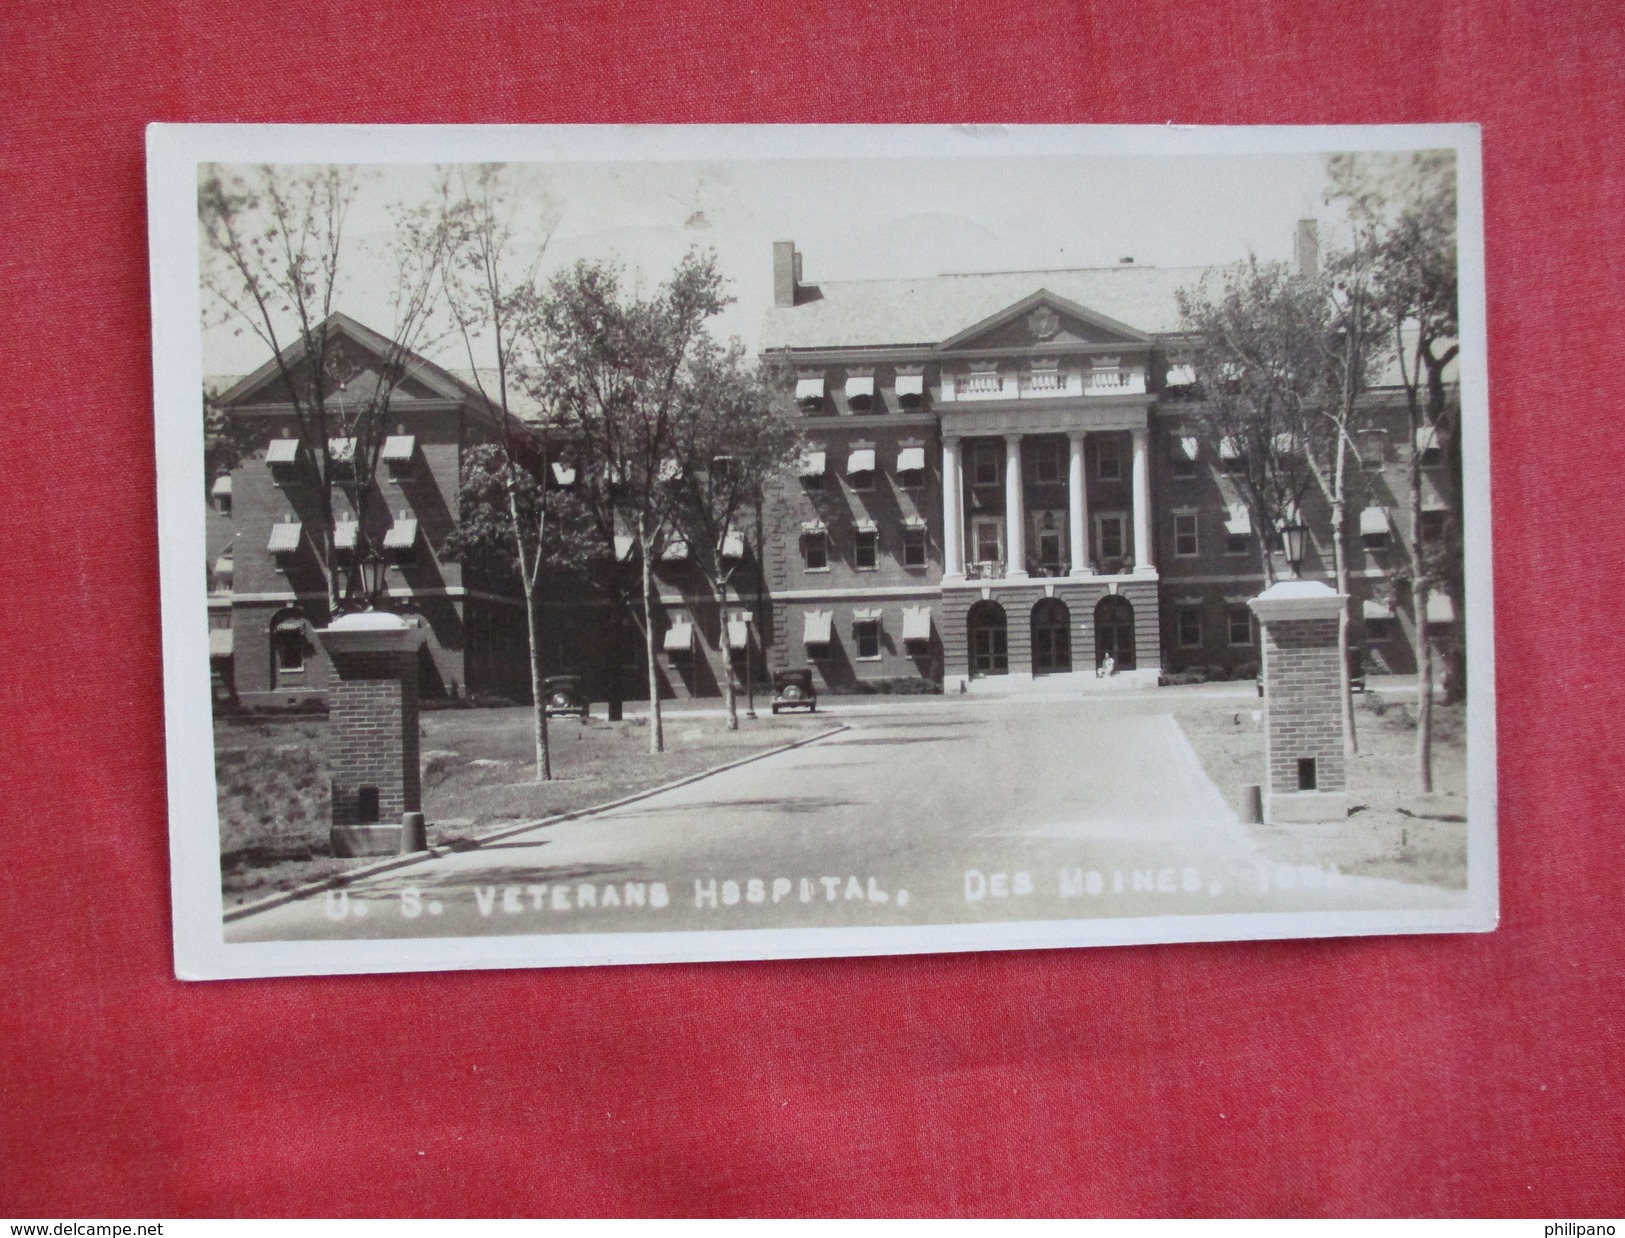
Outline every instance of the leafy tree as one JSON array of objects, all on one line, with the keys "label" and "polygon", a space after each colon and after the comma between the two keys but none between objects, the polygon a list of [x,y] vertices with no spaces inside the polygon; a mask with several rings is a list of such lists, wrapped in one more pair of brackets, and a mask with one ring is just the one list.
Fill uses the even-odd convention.
[{"label": "leafy tree", "polygon": [[1277,578],[1274,552],[1281,528],[1301,518],[1304,497],[1313,480],[1306,448],[1325,439],[1327,430],[1311,414],[1322,394],[1323,339],[1327,330],[1327,307],[1314,285],[1297,277],[1286,264],[1262,263],[1253,258],[1203,277],[1197,286],[1180,290],[1177,297],[1187,341],[1182,357],[1193,369],[1203,406],[1197,433],[1211,458],[1225,458],[1228,471],[1259,535],[1261,568],[1270,584]]},{"label": "leafy tree", "polygon": [[798,439],[788,381],[749,362],[743,346],[736,338],[725,349],[707,338],[697,343],[683,385],[684,402],[676,424],[677,456],[682,468],[672,484],[673,523],[688,545],[690,556],[704,574],[723,617],[722,672],[729,730],[738,730],[737,703],[727,631],[727,593],[751,553],[759,554],[761,547],[747,545],[747,524],[762,508],[766,480],[788,466],[796,455]]},{"label": "leafy tree", "polygon": [[602,262],[578,262],[552,279],[538,307],[530,388],[554,410],[554,424],[578,455],[577,491],[589,512],[598,545],[619,559],[622,544],[637,557],[640,580],[633,616],[644,638],[650,713],[650,750],[663,751],[663,730],[654,641],[654,569],[671,537],[683,468],[683,419],[694,410],[696,366],[704,356],[707,323],[729,303],[714,256],[690,252],[669,279],[648,296],[624,287],[620,270]]},{"label": "leafy tree", "polygon": [[[1419,674],[1416,768],[1419,790],[1432,791],[1432,720],[1435,668],[1427,611],[1431,593],[1442,588],[1451,599],[1456,616],[1464,616],[1459,403],[1451,399],[1446,374],[1459,351],[1455,157],[1452,151],[1333,155],[1327,164],[1331,182],[1328,198],[1345,204],[1353,221],[1375,238],[1374,290],[1387,316],[1406,404],[1411,448],[1408,478],[1410,585]],[[1423,538],[1421,454],[1417,443],[1425,430],[1433,435],[1443,458],[1448,519],[1436,540]],[[1465,645],[1458,635],[1449,642],[1447,691],[1458,698],[1466,692]]]},{"label": "leafy tree", "polygon": [[[393,396],[415,354],[425,346],[434,313],[439,268],[446,254],[445,229],[431,205],[395,209],[394,276],[390,294],[394,322],[373,381],[362,381],[355,359],[338,343],[332,317],[341,282],[345,223],[358,189],[355,169],[336,165],[312,167],[261,165],[244,171],[211,164],[203,169],[199,189],[199,215],[204,249],[203,284],[214,317],[258,336],[270,349],[295,416],[298,438],[317,471],[317,498],[321,520],[316,543],[332,610],[364,599],[361,563],[367,556],[365,505],[374,483]],[[358,544],[347,570],[341,569],[335,551],[335,490],[346,497],[358,523]]]}]

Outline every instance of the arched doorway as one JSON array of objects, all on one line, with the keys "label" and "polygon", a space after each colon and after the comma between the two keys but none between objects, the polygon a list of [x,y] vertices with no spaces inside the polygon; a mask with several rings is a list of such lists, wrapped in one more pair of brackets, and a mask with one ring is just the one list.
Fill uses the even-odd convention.
[{"label": "arched doorway", "polygon": [[1031,619],[1034,676],[1070,672],[1072,668],[1070,630],[1070,615],[1068,607],[1059,598],[1044,598],[1033,607]]},{"label": "arched doorway", "polygon": [[1008,664],[1006,615],[1001,605],[984,599],[971,608],[967,619],[971,673],[973,677],[1008,674]]},{"label": "arched doorway", "polygon": [[1113,659],[1115,671],[1130,670],[1135,667],[1134,616],[1132,604],[1119,594],[1102,598],[1095,610],[1096,658],[1097,669],[1109,653]]}]

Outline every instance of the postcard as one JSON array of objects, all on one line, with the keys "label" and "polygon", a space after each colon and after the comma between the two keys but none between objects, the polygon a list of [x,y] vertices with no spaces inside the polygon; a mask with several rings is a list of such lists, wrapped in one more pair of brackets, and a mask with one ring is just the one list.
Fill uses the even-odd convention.
[{"label": "postcard", "polygon": [[161,581],[176,970],[182,979],[934,952],[1493,929],[1497,916],[1495,714],[1480,139],[1477,127],[408,127],[153,125],[148,137]]}]

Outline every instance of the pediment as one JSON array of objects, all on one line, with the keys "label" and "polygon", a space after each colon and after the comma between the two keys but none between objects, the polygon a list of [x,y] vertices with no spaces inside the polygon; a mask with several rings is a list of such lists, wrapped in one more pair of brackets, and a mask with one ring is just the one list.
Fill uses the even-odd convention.
[{"label": "pediment", "polygon": [[[343,314],[334,313],[327,321],[330,393],[365,402],[377,391],[391,346],[391,341]],[[461,401],[473,394],[465,384],[430,361],[413,355],[390,398]],[[282,368],[273,358],[220,395],[216,402],[221,406],[285,405],[292,401]],[[301,341],[284,349],[282,356],[289,370],[297,373],[304,346]]]},{"label": "pediment", "polygon": [[938,346],[938,352],[1064,348],[1074,345],[1148,346],[1152,339],[1142,331],[1043,289],[956,334]]}]

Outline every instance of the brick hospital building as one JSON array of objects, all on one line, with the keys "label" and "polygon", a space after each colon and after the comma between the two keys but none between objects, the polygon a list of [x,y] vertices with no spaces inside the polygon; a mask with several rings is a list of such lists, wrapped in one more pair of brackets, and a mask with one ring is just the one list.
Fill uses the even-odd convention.
[{"label": "brick hospital building", "polygon": [[[1132,681],[1195,669],[1220,677],[1256,672],[1260,648],[1247,601],[1263,589],[1259,540],[1232,476],[1237,462],[1197,433],[1202,407],[1172,356],[1180,341],[1176,291],[1196,284],[1205,271],[1138,266],[807,283],[793,243],[773,247],[773,297],[760,348],[794,375],[803,449],[793,476],[777,479],[753,528],[729,540],[743,562],[738,593],[716,600],[677,545],[657,567],[662,612],[656,650],[663,682],[674,697],[715,695],[722,676],[810,666],[824,691],[885,690],[1094,674],[1104,663]],[[415,612],[431,632],[423,653],[426,695],[524,695],[523,609],[517,596],[443,558],[439,548],[455,517],[458,470],[469,447],[492,438],[495,414],[467,381],[424,360],[394,399],[382,488],[390,606]],[[214,483],[213,529],[232,549],[211,554],[215,666],[247,703],[278,704],[323,693],[327,674],[310,632],[326,620],[301,523],[310,519],[287,409],[270,362],[216,401],[253,432],[257,447]],[[1355,601],[1353,639],[1371,672],[1414,670],[1414,632],[1392,577],[1406,566],[1407,472],[1412,452],[1423,456],[1423,536],[1437,535],[1445,516],[1438,446],[1426,435],[1410,442],[1402,395],[1392,383],[1370,392],[1359,437],[1346,546]],[[554,590],[544,612],[542,647],[549,671],[583,674],[595,698],[641,694],[640,640],[607,640],[602,602]],[[1311,495],[1304,517],[1314,536],[1302,573],[1330,574],[1325,515]],[[378,337],[347,319],[339,322],[361,373]],[[1455,623],[1446,596],[1434,593],[1430,625]]]}]

